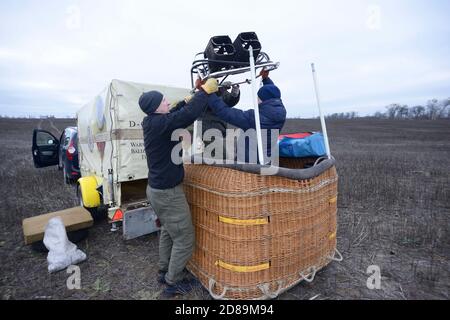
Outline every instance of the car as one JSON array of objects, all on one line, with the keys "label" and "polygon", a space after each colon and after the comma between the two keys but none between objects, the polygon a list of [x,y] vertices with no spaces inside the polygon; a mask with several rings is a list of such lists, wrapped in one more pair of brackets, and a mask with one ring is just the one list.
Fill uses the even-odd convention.
[{"label": "car", "polygon": [[52,166],[57,165],[58,169],[63,171],[63,175],[64,183],[68,184],[78,180],[80,176],[78,153],[78,131],[76,127],[67,127],[62,133],[59,139],[58,139],[51,133],[45,130],[39,129],[34,129],[33,133],[32,152],[34,165],[37,168]]}]

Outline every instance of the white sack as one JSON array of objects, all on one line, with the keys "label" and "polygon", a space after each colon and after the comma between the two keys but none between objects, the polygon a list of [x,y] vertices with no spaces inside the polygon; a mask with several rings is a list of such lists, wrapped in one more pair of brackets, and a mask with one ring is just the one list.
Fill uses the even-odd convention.
[{"label": "white sack", "polygon": [[48,272],[55,272],[67,268],[68,266],[76,264],[85,260],[86,258],[86,254],[77,248],[77,246],[68,240],[66,230],[63,222],[60,217],[55,217],[50,219],[46,227],[43,241],[47,249],[49,250],[47,258],[48,264]]}]

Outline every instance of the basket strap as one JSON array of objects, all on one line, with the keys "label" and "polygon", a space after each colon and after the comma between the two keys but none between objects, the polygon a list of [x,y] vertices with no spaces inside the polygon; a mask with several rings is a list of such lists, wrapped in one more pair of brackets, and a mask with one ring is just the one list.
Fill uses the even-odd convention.
[{"label": "basket strap", "polygon": [[299,274],[302,278],[304,280],[308,282],[309,283],[311,283],[314,279],[316,272],[316,268],[317,267],[313,266],[309,269],[312,270],[309,274],[305,276],[303,272],[299,272]]},{"label": "basket strap", "polygon": [[272,299],[276,298],[280,293],[283,287],[283,282],[284,281],[280,280],[278,282],[278,289],[274,292],[270,292],[270,284],[268,283],[261,284],[257,286],[267,298]]},{"label": "basket strap", "polygon": [[213,288],[216,282],[213,278],[209,278],[209,293],[213,299],[219,300],[224,298],[225,295],[228,289],[228,287],[224,286],[223,288],[223,292],[219,295],[214,294],[213,292]]},{"label": "basket strap", "polygon": [[249,225],[259,225],[268,224],[268,218],[254,219],[238,219],[228,218],[223,216],[219,216],[219,222],[227,223],[229,224],[246,226]]},{"label": "basket strap", "polygon": [[[336,247],[335,250],[333,254],[333,256],[327,256],[327,258],[333,261],[335,261],[339,262],[343,261],[343,257],[342,255]],[[336,255],[338,255],[337,259],[336,256]]]},{"label": "basket strap", "polygon": [[215,265],[234,272],[255,272],[268,269],[270,268],[270,264],[269,262],[258,265],[252,266],[241,266],[229,264],[220,260],[219,260],[215,262]]}]

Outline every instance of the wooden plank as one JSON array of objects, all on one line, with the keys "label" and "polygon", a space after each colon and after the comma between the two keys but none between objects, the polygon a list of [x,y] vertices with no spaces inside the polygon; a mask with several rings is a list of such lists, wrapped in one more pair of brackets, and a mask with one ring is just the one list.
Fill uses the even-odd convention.
[{"label": "wooden plank", "polygon": [[61,217],[67,232],[74,231],[90,227],[93,225],[93,220],[91,214],[83,207],[80,206],[59,211],[49,213],[25,219],[22,221],[25,244],[30,244],[42,240],[44,236],[46,226],[49,220],[54,217],[59,216]]}]

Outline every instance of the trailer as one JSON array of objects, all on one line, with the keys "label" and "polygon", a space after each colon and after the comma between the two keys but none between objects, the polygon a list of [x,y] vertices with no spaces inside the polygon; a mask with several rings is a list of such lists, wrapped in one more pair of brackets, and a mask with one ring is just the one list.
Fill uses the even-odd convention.
[{"label": "trailer", "polygon": [[146,192],[146,187],[148,183],[148,170],[143,138],[142,121],[146,115],[141,110],[138,103],[139,98],[143,92],[158,90],[170,101],[174,104],[189,94],[189,89],[139,83],[117,80],[112,80],[101,93],[77,112],[78,141],[80,169],[81,177],[77,182],[77,191],[80,201],[80,205],[89,210],[94,217],[105,213],[112,225],[111,231],[115,231],[122,227],[124,239],[132,239],[158,230],[157,218],[147,199]]}]

